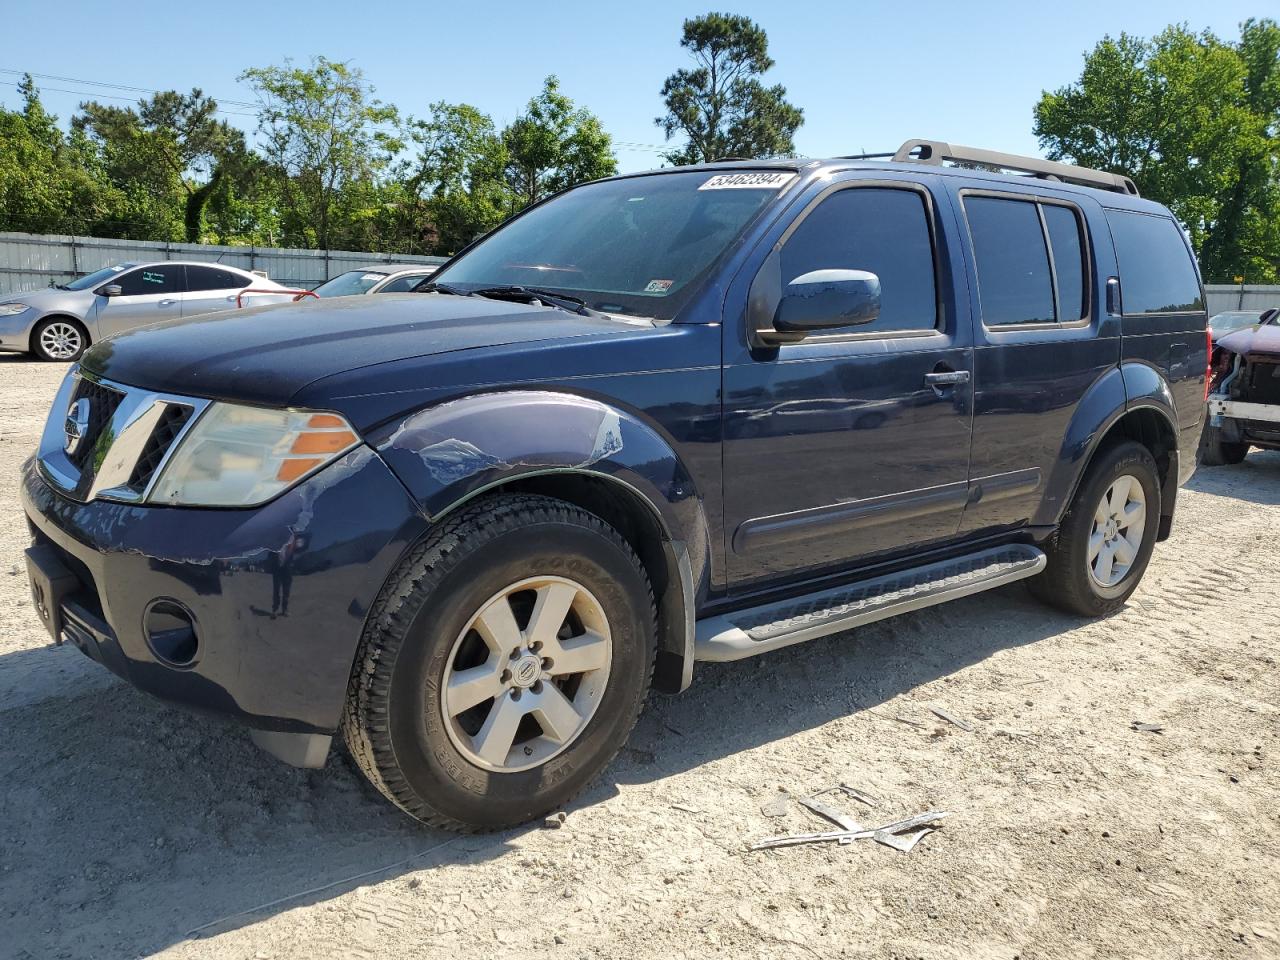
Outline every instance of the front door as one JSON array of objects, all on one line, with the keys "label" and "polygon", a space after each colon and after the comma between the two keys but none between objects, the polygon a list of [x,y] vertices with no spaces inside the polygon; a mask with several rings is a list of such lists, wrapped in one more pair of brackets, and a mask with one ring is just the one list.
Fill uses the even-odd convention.
[{"label": "front door", "polygon": [[963,260],[945,242],[934,192],[916,180],[878,179],[815,187],[797,218],[764,240],[769,249],[780,243],[781,284],[814,270],[837,268],[871,271],[880,278],[882,296],[880,316],[869,324],[812,336],[800,343],[752,350],[741,323],[726,323],[724,379],[724,476],[726,548],[731,591],[748,591],[761,582],[833,571],[944,540],[956,534],[966,499],[970,445],[972,355],[968,305],[954,300],[950,277],[963,269]]},{"label": "front door", "polygon": [[98,296],[96,321],[99,338],[110,336],[135,327],[177,318],[181,315],[181,295],[186,287],[182,264],[157,264],[130,270],[109,282],[121,286],[121,294],[111,297]]}]

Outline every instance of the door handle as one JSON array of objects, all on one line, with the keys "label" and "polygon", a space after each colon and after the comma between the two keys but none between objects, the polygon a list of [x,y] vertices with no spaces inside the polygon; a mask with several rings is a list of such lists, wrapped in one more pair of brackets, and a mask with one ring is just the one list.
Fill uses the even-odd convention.
[{"label": "door handle", "polygon": [[969,383],[971,375],[967,370],[952,371],[937,371],[926,374],[924,379],[926,384],[935,387],[941,387]]},{"label": "door handle", "polygon": [[167,306],[172,305],[178,301],[171,299],[166,299],[158,301],[158,306]]}]

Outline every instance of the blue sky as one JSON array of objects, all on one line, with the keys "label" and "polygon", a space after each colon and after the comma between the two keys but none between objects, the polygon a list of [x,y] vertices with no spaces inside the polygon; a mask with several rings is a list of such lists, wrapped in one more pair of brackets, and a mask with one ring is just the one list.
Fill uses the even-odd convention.
[{"label": "blue sky", "polygon": [[[1174,21],[1234,38],[1241,20],[1266,14],[1267,3],[1174,0],[1056,4],[816,0],[807,4],[765,3],[577,2],[367,3],[346,2],[177,4],[137,0],[107,9],[101,3],[6,1],[0,16],[7,42],[0,46],[0,68],[149,88],[200,88],[222,100],[252,100],[251,92],[235,79],[244,68],[321,55],[361,66],[383,99],[420,116],[434,100],[471,102],[502,124],[514,118],[548,73],[558,74],[566,93],[599,115],[616,142],[623,171],[659,166],[662,134],[652,121],[661,111],[659,91],[666,75],[687,61],[678,44],[682,19],[716,8],[749,15],[767,30],[775,66],[765,79],[787,86],[789,96],[807,115],[796,139],[799,152],[810,157],[893,148],[908,137],[926,137],[1014,152],[1037,153],[1030,113],[1040,93],[1076,79],[1085,53],[1105,32],[1151,35]],[[131,95],[126,91],[41,79],[46,104],[65,121],[82,98]],[[11,107],[18,102],[12,73],[0,73],[0,102]],[[228,115],[230,121],[252,130],[252,116]]]}]

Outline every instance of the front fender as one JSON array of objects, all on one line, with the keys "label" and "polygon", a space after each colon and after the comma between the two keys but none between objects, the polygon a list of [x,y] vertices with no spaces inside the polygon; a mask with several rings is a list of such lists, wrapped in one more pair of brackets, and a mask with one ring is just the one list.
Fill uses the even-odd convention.
[{"label": "front fender", "polygon": [[668,539],[686,543],[695,582],[699,582],[708,559],[708,527],[702,503],[689,473],[669,442],[654,428],[631,413],[593,398],[553,391],[505,391],[472,396],[423,410],[410,416],[372,443],[431,519],[438,518],[469,498],[520,477],[557,473],[578,473],[607,478],[626,485],[647,502],[660,521]]}]

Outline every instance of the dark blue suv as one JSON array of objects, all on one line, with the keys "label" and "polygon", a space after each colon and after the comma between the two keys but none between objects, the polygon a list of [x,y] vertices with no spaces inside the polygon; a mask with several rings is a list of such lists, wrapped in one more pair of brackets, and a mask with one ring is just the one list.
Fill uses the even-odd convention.
[{"label": "dark blue suv", "polygon": [[735,162],[620,177],[580,186],[540,203],[457,255],[416,293],[265,308],[150,327],[96,344],[67,375],[22,488],[34,541],[28,557],[36,608],[51,632],[154,695],[241,719],[261,746],[295,765],[321,765],[337,733],[374,785],[409,814],[431,823],[474,830],[520,823],[566,802],[604,768],[626,740],[651,686],[673,693],[689,686],[696,661],[732,661],[1025,578],[1037,597],[1086,617],[1116,611],[1137,586],[1156,542],[1168,536],[1179,486],[1193,471],[1205,400],[1206,314],[1197,267],[1178,223],[1118,175],[928,141],[910,141],[890,159]]}]

